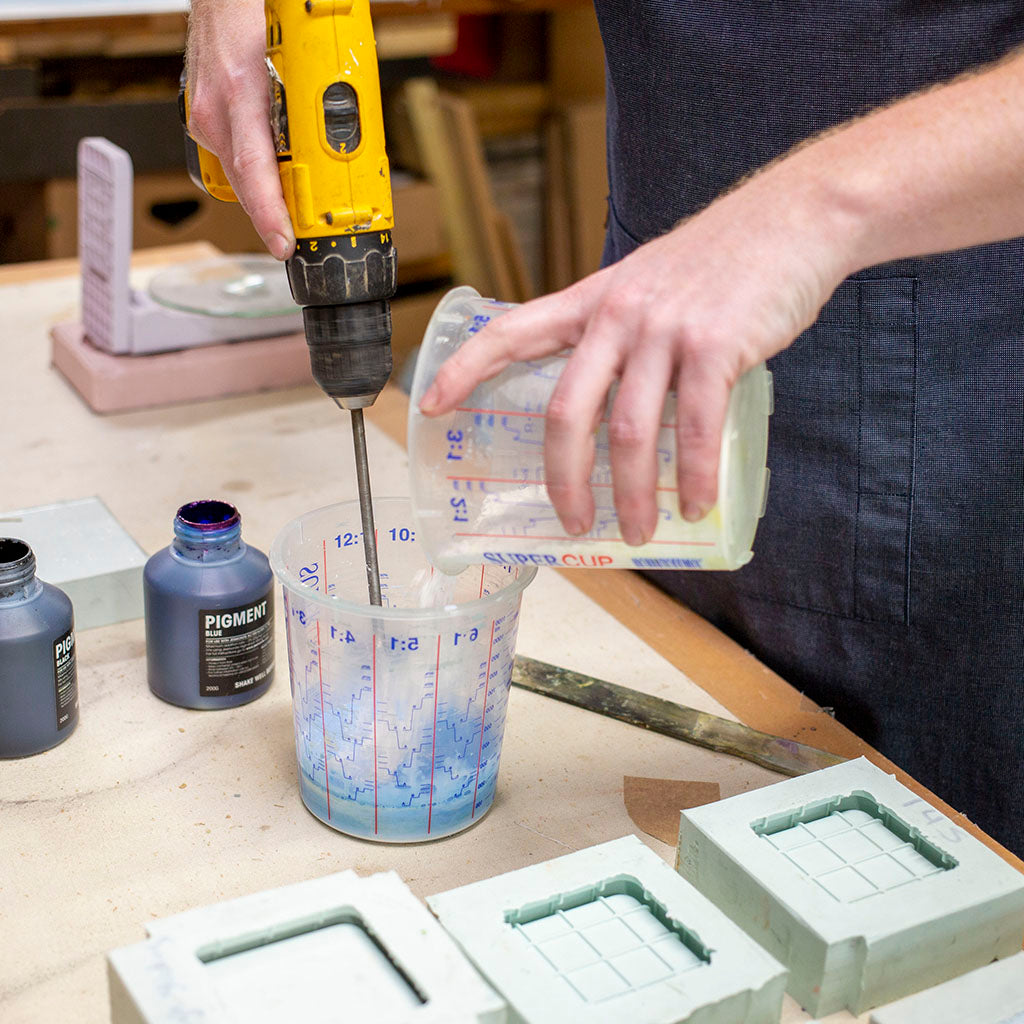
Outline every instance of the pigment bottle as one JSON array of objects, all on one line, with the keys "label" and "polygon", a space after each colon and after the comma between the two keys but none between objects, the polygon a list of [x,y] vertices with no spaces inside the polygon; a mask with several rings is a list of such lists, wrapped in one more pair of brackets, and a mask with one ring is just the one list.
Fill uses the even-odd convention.
[{"label": "pigment bottle", "polygon": [[235,506],[219,500],[201,500],[181,506],[173,523],[173,543],[147,560],[144,577],[148,680],[152,692],[169,703],[196,709],[232,708],[260,697],[272,683],[274,667],[273,598],[272,574],[265,554],[241,541],[241,518]]},{"label": "pigment bottle", "polygon": [[36,559],[29,545],[15,538],[0,538],[0,757],[9,758],[34,754],[58,745],[73,732],[78,720],[78,695],[72,601],[58,588],[36,579]]}]

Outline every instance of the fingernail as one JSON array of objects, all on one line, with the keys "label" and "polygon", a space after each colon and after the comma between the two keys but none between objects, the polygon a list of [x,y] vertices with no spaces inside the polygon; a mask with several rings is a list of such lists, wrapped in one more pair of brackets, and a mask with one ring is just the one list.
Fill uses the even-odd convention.
[{"label": "fingernail", "polygon": [[633,526],[627,526],[622,528],[622,533],[623,539],[628,545],[636,547],[642,545],[644,542],[643,532],[638,528]]},{"label": "fingernail", "polygon": [[682,512],[684,519],[690,522],[696,522],[702,519],[707,515],[709,508],[705,506],[695,503],[687,503],[682,508]]},{"label": "fingernail", "polygon": [[283,235],[279,233],[273,233],[268,240],[268,249],[275,258],[279,260],[283,260],[287,258],[290,253],[293,244]]},{"label": "fingernail", "polygon": [[585,529],[581,521],[577,519],[570,519],[565,521],[564,527],[567,533],[573,536],[578,536],[584,533]]},{"label": "fingernail", "polygon": [[422,414],[428,415],[432,412],[437,403],[436,385],[431,385],[422,397],[419,407]]}]

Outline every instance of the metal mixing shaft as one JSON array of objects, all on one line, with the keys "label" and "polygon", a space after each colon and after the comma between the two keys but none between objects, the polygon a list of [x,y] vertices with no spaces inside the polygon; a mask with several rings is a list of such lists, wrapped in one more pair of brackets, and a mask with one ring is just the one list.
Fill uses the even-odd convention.
[{"label": "metal mixing shaft", "polygon": [[[390,303],[385,299],[330,306],[306,306],[303,310],[305,331],[314,379],[339,407],[350,412],[370,604],[380,606],[382,602],[363,410],[372,403],[385,385],[392,369]],[[294,294],[298,275],[309,271],[310,265],[298,254],[288,262]]]},{"label": "metal mixing shaft", "polygon": [[363,409],[351,409],[353,439],[365,559],[370,603],[377,606],[382,605],[377,547],[366,444]]}]

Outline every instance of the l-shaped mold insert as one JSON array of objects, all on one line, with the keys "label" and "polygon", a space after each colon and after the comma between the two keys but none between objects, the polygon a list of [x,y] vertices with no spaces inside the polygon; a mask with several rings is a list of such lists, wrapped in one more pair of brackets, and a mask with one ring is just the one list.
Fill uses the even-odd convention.
[{"label": "l-shaped mold insert", "polygon": [[864,758],[682,813],[676,869],[791,970],[788,991],[811,1013],[820,1017],[845,1007],[856,1014],[1018,951],[1024,931],[1024,878],[976,839]]},{"label": "l-shaped mold insert", "polygon": [[699,1021],[703,1024],[774,1024],[779,1020],[785,971],[635,837],[628,837],[429,898],[428,903],[469,957],[509,1002],[513,1019],[538,1024],[573,1022],[643,1022]]}]

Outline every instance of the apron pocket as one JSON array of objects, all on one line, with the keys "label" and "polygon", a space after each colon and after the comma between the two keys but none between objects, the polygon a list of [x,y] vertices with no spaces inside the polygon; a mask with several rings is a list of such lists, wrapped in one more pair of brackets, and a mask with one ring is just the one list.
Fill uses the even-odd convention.
[{"label": "apron pocket", "polygon": [[618,216],[610,196],[608,200],[606,233],[601,265],[606,266],[619,260],[630,254],[644,242],[624,226]]},{"label": "apron pocket", "polygon": [[910,547],[914,468],[917,325],[917,280],[906,277],[852,279],[843,283],[823,309],[819,319],[792,346],[769,361],[775,384],[775,410],[771,420],[768,461],[772,476],[767,509],[754,541],[754,560],[738,573],[737,588],[753,597],[853,619],[895,623],[908,623]]}]

